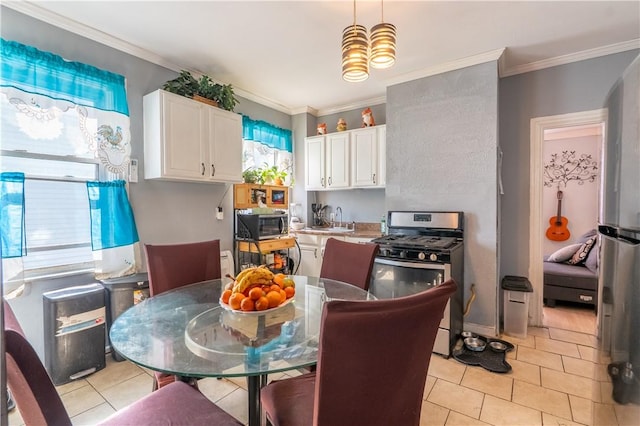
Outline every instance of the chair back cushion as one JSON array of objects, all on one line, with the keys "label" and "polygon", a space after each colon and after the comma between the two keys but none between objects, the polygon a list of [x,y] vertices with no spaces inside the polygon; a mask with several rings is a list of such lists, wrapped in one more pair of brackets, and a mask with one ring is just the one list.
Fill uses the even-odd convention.
[{"label": "chair back cushion", "polygon": [[7,383],[12,393],[24,422],[27,425],[71,425],[70,419],[55,387],[36,352],[26,339],[8,303],[4,302],[5,320],[5,335]]},{"label": "chair back cushion", "polygon": [[325,247],[321,269],[320,277],[346,282],[354,285],[368,291],[369,288],[374,260],[379,248],[378,244],[366,243],[363,244],[346,242],[333,238],[329,238]]},{"label": "chair back cushion", "polygon": [[374,425],[419,425],[425,382],[436,335],[447,302],[458,286],[452,279],[430,290],[401,298],[370,301],[331,301],[326,303],[323,312],[316,377],[314,416],[314,425],[335,425],[348,423]]},{"label": "chair back cushion", "polygon": [[150,292],[151,296],[192,283],[221,278],[220,247],[219,240],[168,245],[157,245],[145,244]]}]

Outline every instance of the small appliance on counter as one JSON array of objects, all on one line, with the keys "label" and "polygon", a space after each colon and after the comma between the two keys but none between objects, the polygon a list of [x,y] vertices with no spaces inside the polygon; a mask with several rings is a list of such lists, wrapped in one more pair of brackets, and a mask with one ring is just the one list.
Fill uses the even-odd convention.
[{"label": "small appliance on counter", "polygon": [[236,215],[236,239],[257,241],[277,238],[288,234],[288,214],[285,212],[279,212],[271,214],[265,214],[243,213],[238,212]]}]

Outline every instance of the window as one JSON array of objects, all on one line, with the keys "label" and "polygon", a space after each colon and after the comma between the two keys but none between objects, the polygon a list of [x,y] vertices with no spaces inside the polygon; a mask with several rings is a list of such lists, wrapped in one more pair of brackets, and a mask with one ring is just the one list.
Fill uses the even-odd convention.
[{"label": "window", "polygon": [[[126,238],[116,238],[119,243],[95,244],[102,241],[103,230],[120,237],[119,230],[111,231],[122,222],[122,216],[115,216],[123,209],[131,213],[124,186],[128,168],[130,152],[129,120],[124,77],[81,63],[68,61],[54,54],[15,42],[0,39],[1,56],[0,69],[0,171],[24,173],[24,233],[22,240],[26,242],[26,255],[3,260],[4,280],[17,281],[70,272],[91,271],[101,274],[126,274],[135,269],[135,254],[133,246],[138,240],[132,213],[121,226],[131,229]],[[88,188],[93,180],[108,186],[112,182],[120,182],[124,199],[116,202],[111,199],[90,202]],[[91,213],[104,208],[103,228],[92,226]]]},{"label": "window", "polygon": [[[2,150],[0,160],[0,171],[20,171],[25,173],[25,224],[27,255],[22,258],[25,279],[68,271],[93,270],[94,258],[91,249],[90,223],[86,181],[99,179],[98,162],[82,141],[78,128],[78,115],[75,109],[70,109],[65,112],[56,109],[45,123],[35,117],[31,118],[22,112],[5,96],[0,96],[1,128]],[[14,277],[5,276],[9,281]]]}]

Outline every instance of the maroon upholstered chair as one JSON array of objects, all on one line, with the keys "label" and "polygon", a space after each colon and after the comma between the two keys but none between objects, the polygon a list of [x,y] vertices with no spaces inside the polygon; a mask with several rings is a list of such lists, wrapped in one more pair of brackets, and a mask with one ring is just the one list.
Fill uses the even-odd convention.
[{"label": "maroon upholstered chair", "polygon": [[401,298],[369,301],[330,301],[325,304],[322,316],[317,368],[316,372],[269,383],[261,391],[261,401],[268,420],[275,426],[300,425],[330,426],[349,425],[385,426],[390,425],[419,425],[422,400],[430,358],[437,332],[447,302],[458,286],[452,279],[441,285],[423,292]]},{"label": "maroon upholstered chair", "polygon": [[[35,351],[24,336],[11,310],[5,302],[5,326],[6,361],[8,385],[12,392],[25,425],[71,425],[72,423],[57,391],[47,372]],[[238,425],[242,424],[209,400],[196,389],[182,382],[175,382],[145,397],[112,415],[100,424],[117,426],[152,424],[177,424]]]},{"label": "maroon upholstered chair", "polygon": [[[192,283],[221,278],[220,247],[219,240],[166,245],[157,245],[145,244],[150,294],[151,296]],[[165,373],[155,372],[154,376],[153,391],[175,381],[177,377]]]},{"label": "maroon upholstered chair", "polygon": [[366,243],[363,244],[346,242],[333,238],[329,238],[325,246],[320,276],[322,278],[327,278],[345,282],[352,284],[365,290],[369,288],[374,260],[379,248],[378,244]]}]

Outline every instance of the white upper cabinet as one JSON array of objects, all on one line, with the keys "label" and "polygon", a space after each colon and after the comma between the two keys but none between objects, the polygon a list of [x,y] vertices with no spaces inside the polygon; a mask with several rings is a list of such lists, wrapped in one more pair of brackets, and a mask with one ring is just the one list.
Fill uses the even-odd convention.
[{"label": "white upper cabinet", "polygon": [[144,121],[144,166],[146,179],[157,179],[202,182],[240,182],[242,178],[242,121],[240,115],[214,107],[162,90],[158,90],[143,97]]},{"label": "white upper cabinet", "polygon": [[386,125],[381,125],[377,127],[378,133],[378,170],[377,187],[386,187]]},{"label": "white upper cabinet", "polygon": [[308,190],[320,190],[325,189],[325,136],[316,136],[314,137],[309,137],[305,139],[305,168],[306,172],[305,187]]},{"label": "white upper cabinet", "polygon": [[379,177],[378,172],[378,135],[377,128],[373,127],[368,127],[352,131],[351,136],[351,152],[352,156],[351,171],[351,178],[352,186],[357,187],[366,187],[377,186]]},{"label": "white upper cabinet", "polygon": [[349,135],[346,131],[329,135],[309,137],[305,139],[305,189],[312,190],[345,189],[349,187]]},{"label": "white upper cabinet", "polygon": [[333,133],[326,136],[326,175],[327,179],[326,186],[327,189],[343,189],[349,187],[349,142],[350,136],[348,132]]},{"label": "white upper cabinet", "polygon": [[366,187],[375,188],[384,187],[386,182],[386,126],[383,125],[328,134],[326,135],[305,138],[306,182],[305,190],[333,190]]}]

